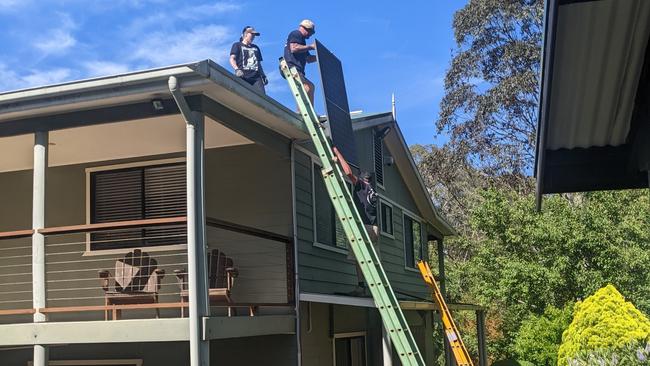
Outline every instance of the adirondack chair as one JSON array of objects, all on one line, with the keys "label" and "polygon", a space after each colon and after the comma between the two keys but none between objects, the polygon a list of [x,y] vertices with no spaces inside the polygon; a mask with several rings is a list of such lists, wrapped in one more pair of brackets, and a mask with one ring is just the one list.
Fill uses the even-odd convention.
[{"label": "adirondack chair", "polygon": [[[208,269],[209,300],[211,305],[228,303],[232,303],[231,291],[234,284],[234,279],[239,275],[238,271],[234,266],[233,259],[216,249],[214,249],[209,252],[207,257]],[[181,317],[184,317],[184,312],[185,304],[189,301],[188,284],[188,275],[186,269],[183,269],[174,271],[178,280],[180,290],[181,306]],[[228,306],[228,317],[236,315],[234,308]]]},{"label": "adirondack chair", "polygon": [[[157,268],[157,261],[141,250],[135,249],[123,258],[116,261],[114,271],[115,275],[113,276],[110,271],[106,270],[99,271],[99,276],[105,296],[105,321],[109,318],[110,305],[141,304],[153,304],[158,303],[158,294],[165,271]],[[117,321],[121,316],[121,310],[117,309],[112,309],[112,319]],[[155,307],[156,315],[156,319],[160,317],[159,309]]]}]

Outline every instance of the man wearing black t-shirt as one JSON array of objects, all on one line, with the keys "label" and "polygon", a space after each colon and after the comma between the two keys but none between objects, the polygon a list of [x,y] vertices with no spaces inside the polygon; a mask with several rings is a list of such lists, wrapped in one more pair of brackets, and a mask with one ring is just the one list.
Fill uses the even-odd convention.
[{"label": "man wearing black t-shirt", "polygon": [[[353,185],[352,198],[364,224],[367,232],[378,256],[380,255],[379,240],[379,228],[377,222],[377,208],[378,196],[372,185],[372,175],[367,172],[362,172],[359,177],[355,176],[347,162],[337,148],[333,148],[335,154],[345,173],[350,179]],[[348,295],[359,296],[365,294],[365,285],[362,272],[357,262],[356,268],[358,281],[358,287]],[[356,260],[352,250],[349,250],[347,259]]]},{"label": "man wearing black t-shirt", "polygon": [[312,104],[314,103],[314,84],[305,77],[305,65],[316,61],[316,56],[310,54],[309,51],[317,49],[315,43],[307,45],[305,41],[315,33],[315,25],[311,20],[305,19],[300,24],[297,30],[292,31],[288,36],[284,51],[284,58],[290,67],[296,67],[306,91]]},{"label": "man wearing black t-shirt", "polygon": [[261,65],[262,57],[259,47],[252,43],[255,37],[261,35],[253,27],[247,26],[243,30],[239,42],[235,42],[232,46],[230,54],[230,63],[234,70],[236,75],[265,94],[265,86],[268,82]]}]

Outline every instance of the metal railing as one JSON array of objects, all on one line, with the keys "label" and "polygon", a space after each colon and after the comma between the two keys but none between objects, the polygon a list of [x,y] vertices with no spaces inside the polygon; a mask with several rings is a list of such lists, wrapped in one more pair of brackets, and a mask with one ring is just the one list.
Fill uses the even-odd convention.
[{"label": "metal railing", "polygon": [[[47,308],[33,309],[32,297],[31,230],[0,233],[0,315],[12,315],[12,317],[0,317],[0,322],[32,321],[30,315],[37,311],[48,315],[50,321],[167,317],[181,317],[186,315],[187,299],[186,279],[183,275],[187,268],[186,217],[166,218],[46,228],[38,231],[45,236],[46,296]],[[216,219],[206,219],[208,254],[209,293],[212,316],[256,315],[291,307],[294,298],[293,245],[291,238],[263,230]]]}]

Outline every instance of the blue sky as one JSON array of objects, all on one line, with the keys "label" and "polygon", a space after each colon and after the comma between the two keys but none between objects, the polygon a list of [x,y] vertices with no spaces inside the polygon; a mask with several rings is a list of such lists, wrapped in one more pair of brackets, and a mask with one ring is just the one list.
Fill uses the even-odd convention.
[{"label": "blue sky", "polygon": [[[245,0],[241,1],[104,0],[0,0],[0,39],[3,45],[0,55],[0,90],[9,90],[187,62],[210,58],[225,66],[230,46],[238,37],[244,25],[254,25],[262,34],[255,42],[261,47],[270,81],[268,94],[293,109],[293,100],[277,71],[277,58],[281,55],[286,36],[304,18],[311,18],[317,25],[316,37],[338,56],[343,63],[351,109],[367,112],[390,111],[392,92],[396,95],[398,120],[409,144],[441,143],[445,136],[435,136],[434,122],[443,92],[444,73],[448,66],[454,44],[451,23],[454,12],[466,2],[461,0],[375,1],[318,1],[290,2]],[[309,65],[306,74],[315,81],[318,74],[315,65]]]}]

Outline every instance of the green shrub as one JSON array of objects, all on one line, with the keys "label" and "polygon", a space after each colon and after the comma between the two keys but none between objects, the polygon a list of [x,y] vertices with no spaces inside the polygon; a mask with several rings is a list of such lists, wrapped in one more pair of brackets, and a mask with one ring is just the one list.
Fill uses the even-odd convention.
[{"label": "green shrub", "polygon": [[597,353],[609,354],[625,348],[631,344],[635,344],[646,340],[650,334],[650,320],[630,303],[625,301],[624,297],[612,285],[608,285],[600,289],[593,295],[575,305],[573,320],[563,335],[562,342],[558,352],[558,366],[566,366],[571,359],[583,358],[589,355]]},{"label": "green shrub", "polygon": [[561,343],[563,331],[571,324],[573,303],[569,303],[562,310],[551,306],[546,308],[543,314],[539,315],[533,315],[523,321],[521,326],[514,341],[514,351],[518,359],[528,361],[537,366],[551,366],[557,364],[558,354],[558,349]]}]

